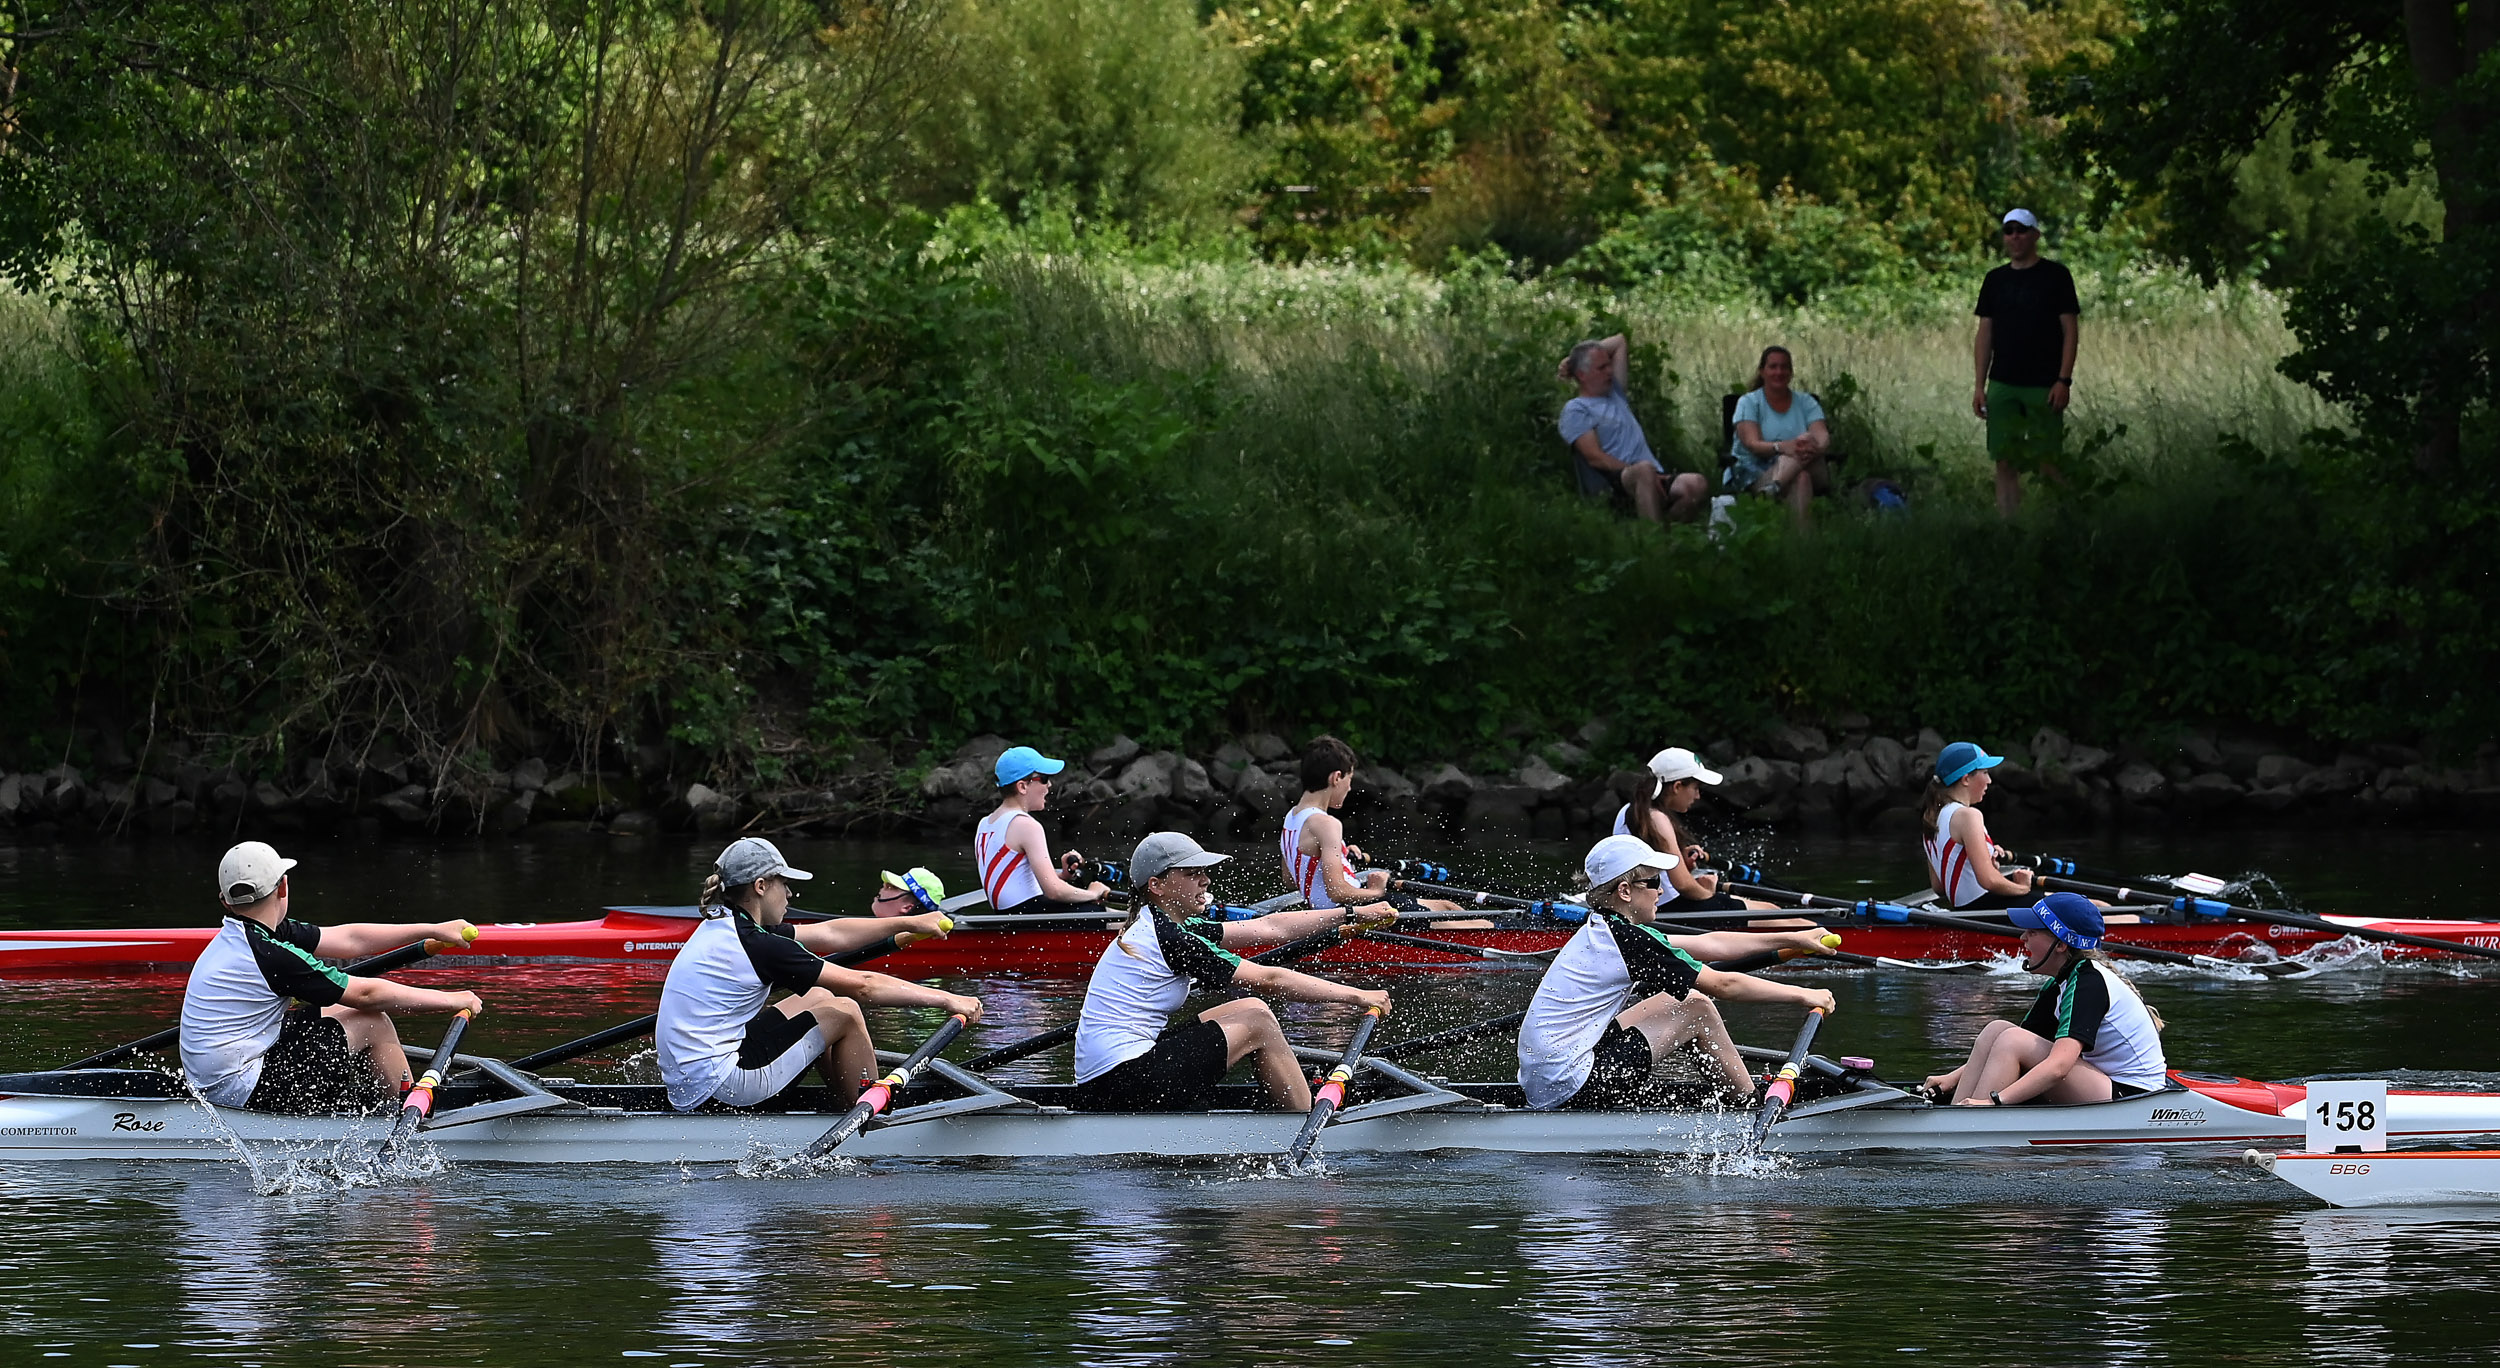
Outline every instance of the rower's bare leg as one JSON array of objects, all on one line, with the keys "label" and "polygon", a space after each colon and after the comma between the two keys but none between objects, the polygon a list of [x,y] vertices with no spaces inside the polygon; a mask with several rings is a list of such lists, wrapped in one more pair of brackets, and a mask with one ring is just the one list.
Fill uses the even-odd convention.
[{"label": "rower's bare leg", "polygon": [[[1950,1101],[1961,1101],[1966,1094],[1963,1089],[1964,1080],[1976,1080],[1980,1075],[1997,1039],[2004,1031],[2014,1028],[2014,1023],[2001,1019],[1988,1022],[1978,1035],[1964,1064],[1944,1074],[1928,1077],[1925,1085],[1932,1091],[1940,1094],[1951,1092]],[[1985,1096],[1985,1090],[1967,1096]]]},{"label": "rower's bare leg", "polygon": [[1754,1080],[1724,1023],[1713,1000],[1698,992],[1689,992],[1681,1002],[1664,992],[1635,1004],[1616,1017],[1616,1023],[1645,1035],[1655,1060],[1688,1041],[1697,1042],[1717,1064],[1727,1087],[1739,1098],[1750,1097],[1755,1090]]},{"label": "rower's bare leg", "polygon": [[395,1091],[411,1086],[414,1077],[391,1018],[385,1013],[334,1005],[323,1009],[323,1015],[340,1023],[345,1034],[346,1046],[351,1056],[359,1052],[369,1052],[370,1067],[387,1088]]},{"label": "rower's bare leg", "polygon": [[828,1039],[825,1051],[818,1061],[818,1071],[845,1106],[854,1101],[866,1082],[878,1076],[874,1043],[857,1002],[819,987],[784,1000],[777,1008],[788,1018],[811,1014]]},{"label": "rower's bare leg", "polygon": [[1256,1055],[1256,1070],[1271,1099],[1286,1110],[1308,1112],[1312,1104],[1310,1088],[1271,1008],[1264,1000],[1244,997],[1201,1012],[1199,1019],[1216,1023],[1225,1031],[1228,1067],[1239,1064],[1246,1057]]},{"label": "rower's bare leg", "polygon": [[2046,1059],[2051,1047],[2050,1042],[2012,1022],[1992,1023],[2003,1028],[1994,1033],[1987,1055],[1973,1068],[1966,1068],[1955,1098],[1956,1104],[1980,1102],[2013,1083]]}]

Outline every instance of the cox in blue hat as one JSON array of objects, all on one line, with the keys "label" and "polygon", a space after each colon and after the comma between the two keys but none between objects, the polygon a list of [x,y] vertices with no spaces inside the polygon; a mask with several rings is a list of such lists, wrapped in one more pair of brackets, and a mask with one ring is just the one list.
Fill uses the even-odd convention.
[{"label": "cox in blue hat", "polygon": [[2106,928],[2100,908],[2082,894],[2061,891],[2048,894],[2032,907],[2010,909],[2007,916],[2014,926],[2046,930],[2060,942],[2076,951],[2090,951],[2098,946]]},{"label": "cox in blue hat", "polygon": [[1004,752],[997,761],[994,770],[997,785],[1003,789],[1029,777],[1054,775],[1066,768],[1063,761],[1046,757],[1030,746],[1015,746]]},{"label": "cox in blue hat", "polygon": [[1991,768],[2003,763],[2003,758],[1986,753],[1980,746],[1969,742],[1954,742],[1944,747],[1938,754],[1934,767],[1934,776],[1939,784],[1952,785],[1976,770]]}]

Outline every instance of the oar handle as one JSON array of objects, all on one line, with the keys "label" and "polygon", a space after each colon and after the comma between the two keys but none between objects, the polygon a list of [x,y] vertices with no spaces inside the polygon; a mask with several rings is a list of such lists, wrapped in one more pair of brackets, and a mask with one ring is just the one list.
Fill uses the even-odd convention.
[{"label": "oar handle", "polygon": [[1826,1013],[1826,1008],[1818,1006],[1810,1010],[1781,1068],[1764,1093],[1754,1132],[1753,1143],[1758,1147],[1771,1127],[1785,1111],[1796,1090],[1796,1085],[1811,1050],[1812,1042]]}]

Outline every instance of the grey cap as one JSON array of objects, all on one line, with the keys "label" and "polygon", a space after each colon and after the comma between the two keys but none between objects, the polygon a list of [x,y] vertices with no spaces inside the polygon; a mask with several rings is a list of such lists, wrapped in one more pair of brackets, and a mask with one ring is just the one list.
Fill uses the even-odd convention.
[{"label": "grey cap", "polygon": [[749,884],[774,874],[790,880],[807,880],[813,877],[811,873],[791,867],[776,846],[762,837],[741,838],[725,849],[715,864],[723,885],[733,887]]},{"label": "grey cap", "polygon": [[1182,833],[1165,831],[1148,834],[1136,847],[1128,865],[1132,886],[1142,888],[1148,880],[1176,868],[1205,868],[1229,860],[1229,856],[1207,852],[1190,837]]}]

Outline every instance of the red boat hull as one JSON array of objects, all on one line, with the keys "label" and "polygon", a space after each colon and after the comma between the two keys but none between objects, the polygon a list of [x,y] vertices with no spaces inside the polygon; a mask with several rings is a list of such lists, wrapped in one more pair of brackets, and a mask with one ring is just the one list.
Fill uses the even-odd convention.
[{"label": "red boat hull", "polygon": [[[483,925],[474,945],[441,957],[446,965],[468,957],[499,963],[669,962],[694,924],[679,908],[661,912],[616,907],[597,920]],[[878,970],[903,976],[1079,976],[1089,971],[1111,939],[1109,930],[1057,921],[1038,928],[965,927],[944,940],[925,942],[878,959]],[[215,927],[165,929],[0,931],[0,972],[185,967],[199,956]],[[2251,922],[2192,925],[2147,924],[2113,926],[2111,940],[2220,957],[2288,958],[2335,938],[2324,933]],[[1841,926],[1847,951],[1908,959],[1985,959],[2011,952],[2012,942],[2005,938],[1918,926]],[[1474,957],[1357,939],[1314,956],[1303,964],[1338,968],[1429,969],[1484,966]],[[1429,931],[1420,934],[1482,947],[1531,952],[1555,949],[1571,934],[1568,927],[1509,930]],[[2375,928],[2500,949],[2500,923],[2339,919]],[[2384,946],[2389,958],[2435,957],[2442,952],[2403,946]]]}]

